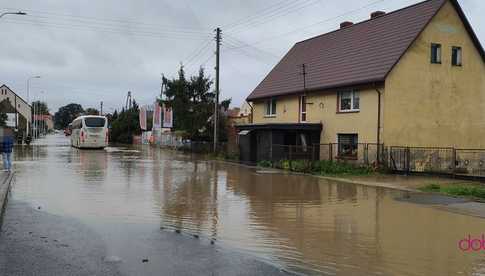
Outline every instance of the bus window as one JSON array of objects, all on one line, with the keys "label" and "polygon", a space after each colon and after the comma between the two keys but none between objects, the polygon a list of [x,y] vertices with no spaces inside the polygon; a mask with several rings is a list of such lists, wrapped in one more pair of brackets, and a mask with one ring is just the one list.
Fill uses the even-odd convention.
[{"label": "bus window", "polygon": [[105,125],[105,119],[103,118],[99,118],[93,117],[91,118],[85,118],[84,121],[86,127],[104,127]]}]

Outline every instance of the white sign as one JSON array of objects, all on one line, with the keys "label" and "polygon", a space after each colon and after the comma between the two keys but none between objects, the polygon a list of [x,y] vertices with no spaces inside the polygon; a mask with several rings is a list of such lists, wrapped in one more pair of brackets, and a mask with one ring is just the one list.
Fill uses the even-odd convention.
[{"label": "white sign", "polygon": [[157,102],[154,104],[153,119],[153,129],[160,129],[162,126],[162,108]]},{"label": "white sign", "polygon": [[172,108],[169,107],[164,105],[163,108],[163,128],[172,128],[173,126],[173,112]]},{"label": "white sign", "polygon": [[7,117],[6,126],[9,127],[16,127],[17,123],[16,125],[16,118],[18,121],[18,116],[16,116],[16,113],[7,113]]}]

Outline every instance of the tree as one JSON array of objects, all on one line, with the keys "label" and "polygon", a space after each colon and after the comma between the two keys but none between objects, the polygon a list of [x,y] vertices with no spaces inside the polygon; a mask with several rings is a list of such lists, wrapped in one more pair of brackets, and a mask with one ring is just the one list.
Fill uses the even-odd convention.
[{"label": "tree", "polygon": [[54,116],[55,126],[58,129],[64,129],[76,118],[81,115],[84,111],[81,105],[73,103],[67,105],[60,108],[59,108],[58,112],[56,112]]},{"label": "tree", "polygon": [[[207,141],[211,141],[213,136],[212,116],[214,109],[215,94],[211,89],[213,82],[210,78],[205,76],[204,68],[200,68],[198,75],[190,77],[188,81],[185,76],[185,72],[183,66],[181,66],[178,73],[178,78],[170,80],[163,76],[163,83],[165,87],[164,93],[165,99],[159,99],[159,102],[173,108],[174,124],[174,130],[183,131],[192,140]],[[220,111],[219,116],[219,136],[220,140],[225,140],[224,114]],[[218,107],[227,109],[230,103],[230,99],[220,103]]]},{"label": "tree", "polygon": [[0,126],[3,127],[7,126],[7,123],[8,117],[6,113],[1,112],[0,115]]},{"label": "tree", "polygon": [[132,144],[133,140],[133,135],[140,135],[141,131],[139,123],[139,108],[136,102],[133,100],[133,107],[127,110],[123,109],[119,114],[115,111],[115,114],[113,114],[113,119],[116,114],[116,118],[112,121],[110,134],[110,141],[115,143]]},{"label": "tree", "polygon": [[33,112],[35,109],[35,114],[47,115],[50,114],[49,111],[47,104],[47,103],[39,101],[36,101],[32,103],[32,108]]},{"label": "tree", "polygon": [[93,108],[87,108],[84,112],[85,115],[99,115],[100,113],[97,109]]}]

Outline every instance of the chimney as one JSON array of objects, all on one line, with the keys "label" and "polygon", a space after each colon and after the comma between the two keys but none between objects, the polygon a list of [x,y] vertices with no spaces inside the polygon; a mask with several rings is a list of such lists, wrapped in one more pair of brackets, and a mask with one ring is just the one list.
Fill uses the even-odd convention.
[{"label": "chimney", "polygon": [[372,12],[370,16],[371,19],[374,19],[378,17],[382,16],[386,14],[386,12],[382,11],[374,11],[376,12]]},{"label": "chimney", "polygon": [[353,22],[347,21],[343,22],[340,24],[340,29],[346,28],[352,26],[353,24]]}]

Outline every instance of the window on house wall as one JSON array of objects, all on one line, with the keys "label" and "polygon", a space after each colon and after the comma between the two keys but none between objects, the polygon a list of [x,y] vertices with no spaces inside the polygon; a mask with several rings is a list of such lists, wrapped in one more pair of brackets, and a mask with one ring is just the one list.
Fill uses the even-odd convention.
[{"label": "window on house wall", "polygon": [[307,105],[306,96],[304,95],[302,96],[300,96],[300,118],[301,122],[306,122],[307,120]]},{"label": "window on house wall", "polygon": [[441,62],[441,44],[432,43],[431,46],[431,63],[438,64],[442,63]]},{"label": "window on house wall", "polygon": [[460,47],[454,47],[456,46],[452,47],[452,65],[455,66],[462,66],[462,48]]},{"label": "window on house wall", "polygon": [[270,99],[265,102],[265,115],[268,116],[275,116],[276,114],[276,99]]},{"label": "window on house wall", "polygon": [[360,96],[358,91],[352,90],[348,90],[350,91],[345,91],[339,92],[338,97],[339,101],[338,105],[340,113],[341,112],[350,112],[359,111],[360,109]]},{"label": "window on house wall", "polygon": [[358,135],[356,134],[338,134],[338,155],[339,157],[348,158],[357,158],[358,152]]}]

